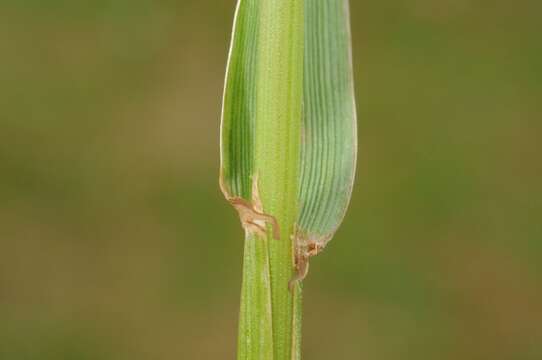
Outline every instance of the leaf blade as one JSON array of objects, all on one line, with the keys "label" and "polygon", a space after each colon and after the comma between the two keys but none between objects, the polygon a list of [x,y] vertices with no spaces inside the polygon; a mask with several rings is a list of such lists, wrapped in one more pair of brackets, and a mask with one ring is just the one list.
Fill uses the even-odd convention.
[{"label": "leaf blade", "polygon": [[237,5],[228,60],[222,106],[220,156],[221,160],[220,173],[220,181],[222,190],[227,198],[232,197],[238,197],[250,200],[252,187],[251,180],[254,170],[254,149],[256,102],[256,85],[257,47],[260,11],[260,2],[256,0],[239,0]]},{"label": "leaf blade", "polygon": [[300,213],[297,224],[298,230],[306,236],[315,239],[323,244],[330,240],[344,218],[351,196],[355,173],[357,153],[357,124],[353,83],[349,13],[347,0],[306,0],[305,35],[305,60],[303,138],[301,152],[301,175],[299,195]]}]

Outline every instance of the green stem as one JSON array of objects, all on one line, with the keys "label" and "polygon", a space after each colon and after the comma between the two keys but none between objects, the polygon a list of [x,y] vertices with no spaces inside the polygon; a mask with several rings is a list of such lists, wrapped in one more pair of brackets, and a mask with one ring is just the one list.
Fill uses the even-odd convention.
[{"label": "green stem", "polygon": [[288,284],[294,270],[293,243],[291,238],[298,213],[298,193],[303,85],[304,7],[304,0],[261,0],[258,45],[255,134],[255,173],[258,179],[261,198],[264,212],[275,217],[280,227],[280,240],[273,239],[269,230],[266,238],[247,236],[245,249],[242,298],[240,319],[238,359],[288,360],[300,358],[301,324],[301,287],[297,285],[293,292],[289,291]]},{"label": "green stem", "polygon": [[271,293],[271,289],[269,271],[269,263],[267,245],[267,239],[253,236],[247,234],[245,242],[241,304],[239,323],[238,350],[238,359],[248,360],[255,359],[273,359],[273,351]]}]

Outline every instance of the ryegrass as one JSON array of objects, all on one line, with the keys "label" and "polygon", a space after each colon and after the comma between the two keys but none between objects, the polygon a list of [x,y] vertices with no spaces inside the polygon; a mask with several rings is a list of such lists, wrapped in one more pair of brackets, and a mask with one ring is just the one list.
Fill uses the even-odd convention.
[{"label": "ryegrass", "polygon": [[238,359],[299,359],[301,332],[301,281],[307,273],[309,258],[319,253],[331,238],[342,220],[351,194],[356,155],[356,132],[347,2],[343,0],[241,0],[238,4],[225,87],[221,141],[221,187],[226,197],[239,212],[246,233],[239,331]]}]

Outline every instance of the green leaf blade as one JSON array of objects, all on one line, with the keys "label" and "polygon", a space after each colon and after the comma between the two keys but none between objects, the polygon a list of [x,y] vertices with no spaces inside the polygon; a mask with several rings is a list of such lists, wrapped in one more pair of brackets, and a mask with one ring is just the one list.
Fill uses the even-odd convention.
[{"label": "green leaf blade", "polygon": [[237,6],[227,68],[222,111],[221,134],[221,180],[222,190],[230,197],[240,197],[250,201],[252,187],[251,180],[254,170],[254,149],[256,102],[256,71],[258,51],[257,45],[260,16],[260,2],[256,0],[240,0]]},{"label": "green leaf blade", "polygon": [[299,195],[300,212],[297,229],[307,236],[327,242],[335,232],[342,221],[350,200],[355,172],[357,149],[357,132],[351,51],[349,13],[347,0],[305,0],[305,41],[304,112],[301,157],[301,175]]}]

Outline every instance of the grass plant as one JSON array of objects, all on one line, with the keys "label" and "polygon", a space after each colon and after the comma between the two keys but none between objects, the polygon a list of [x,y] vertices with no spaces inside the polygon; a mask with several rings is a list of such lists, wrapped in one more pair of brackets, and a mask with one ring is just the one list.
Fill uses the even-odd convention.
[{"label": "grass plant", "polygon": [[221,160],[220,185],[227,200],[238,210],[245,233],[245,242],[238,344],[238,359],[284,360],[301,358],[302,281],[308,273],[309,258],[321,252],[333,236],[343,218],[350,199],[354,178],[357,146],[356,119],[351,58],[348,0],[238,0],[225,84],[221,130]]}]

